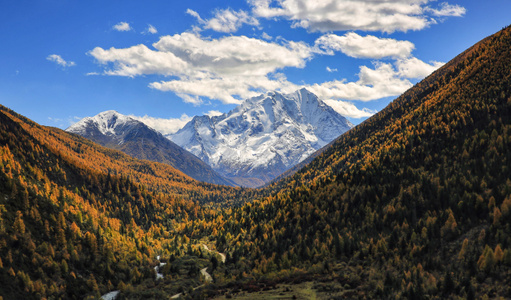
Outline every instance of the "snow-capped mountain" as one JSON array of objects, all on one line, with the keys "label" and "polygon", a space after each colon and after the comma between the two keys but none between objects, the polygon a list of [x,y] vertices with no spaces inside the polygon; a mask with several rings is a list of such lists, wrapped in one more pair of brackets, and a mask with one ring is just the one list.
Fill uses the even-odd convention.
[{"label": "snow-capped mountain", "polygon": [[72,125],[66,129],[66,131],[78,134],[82,136],[93,140],[101,144],[112,144],[121,145],[129,138],[128,135],[136,128],[144,124],[130,117],[121,114],[113,110],[100,113],[93,117],[87,117]]},{"label": "snow-capped mountain", "polygon": [[245,100],[242,104],[228,113],[218,116],[196,116],[180,130],[174,134],[167,136],[174,142],[194,154],[208,164],[220,174],[244,186],[259,186],[271,180],[313,153],[353,127],[351,123],[312,93],[305,89],[302,89],[290,94],[282,94],[275,91]]},{"label": "snow-capped mountain", "polygon": [[93,117],[87,117],[83,119],[66,129],[66,131],[78,134],[108,148],[116,149],[137,158],[151,160],[168,164],[197,180],[213,183],[227,185],[234,185],[231,181],[227,180],[214,171],[211,167],[187,151],[166,138],[160,133],[149,127],[143,123],[130,117],[111,110],[103,112]]}]

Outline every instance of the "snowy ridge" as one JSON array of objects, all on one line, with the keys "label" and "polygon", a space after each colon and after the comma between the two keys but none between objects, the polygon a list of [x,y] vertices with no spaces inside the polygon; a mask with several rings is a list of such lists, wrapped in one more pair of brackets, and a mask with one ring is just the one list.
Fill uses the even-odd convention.
[{"label": "snowy ridge", "polygon": [[243,185],[256,186],[267,182],[301,161],[343,133],[353,127],[351,123],[306,89],[302,89],[290,94],[283,94],[276,92],[272,92],[248,99],[229,113],[214,117],[204,116],[194,117],[191,121],[175,134],[168,136],[172,141],[196,155],[218,172],[223,175],[234,180],[238,177],[259,179],[250,184],[245,181]]},{"label": "snowy ridge", "polygon": [[113,110],[109,110],[101,113],[93,117],[87,117],[67,128],[66,131],[75,133],[83,136],[87,134],[94,135],[94,132],[90,132],[91,128],[98,130],[100,134],[108,136],[117,137],[119,144],[123,143],[123,133],[128,132],[134,127],[140,124],[140,122],[130,117],[121,114]]},{"label": "snowy ridge", "polygon": [[93,117],[87,117],[66,129],[66,131],[74,133],[91,140],[103,146],[113,149],[120,150],[136,158],[155,161],[168,164],[197,180],[217,184],[230,185],[234,186],[236,184],[222,177],[217,173],[208,165],[195,156],[166,138],[160,133],[141,122],[133,118],[121,114],[115,111],[111,110],[100,113]]}]

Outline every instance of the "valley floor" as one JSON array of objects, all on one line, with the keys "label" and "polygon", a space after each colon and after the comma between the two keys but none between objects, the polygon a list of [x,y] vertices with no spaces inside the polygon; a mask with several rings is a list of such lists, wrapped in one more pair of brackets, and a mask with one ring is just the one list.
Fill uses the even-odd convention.
[{"label": "valley floor", "polygon": [[255,292],[240,291],[238,292],[232,291],[220,296],[212,298],[219,300],[226,299],[255,300],[278,299],[319,299],[345,298],[348,299],[357,296],[357,291],[341,284],[341,283],[334,281],[326,282],[308,281],[296,284],[291,283],[287,284],[279,284],[272,288],[265,288],[261,291]]}]

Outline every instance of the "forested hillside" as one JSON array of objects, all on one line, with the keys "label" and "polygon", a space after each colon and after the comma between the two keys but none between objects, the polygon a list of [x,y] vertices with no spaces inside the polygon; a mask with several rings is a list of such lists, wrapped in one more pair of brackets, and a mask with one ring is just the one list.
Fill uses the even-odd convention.
[{"label": "forested hillside", "polygon": [[3,107],[0,112],[0,280],[0,295],[7,299],[73,298],[82,299],[86,294],[96,298],[101,292],[139,284],[146,279],[154,279],[153,265],[157,254],[181,256],[189,242],[182,235],[176,236],[175,232],[192,220],[202,220],[215,211],[199,205],[214,206],[216,201],[233,204],[251,197],[246,190],[201,183],[166,165],[133,159],[128,155],[98,146],[85,139],[57,129],[42,127]]},{"label": "forested hillside", "polygon": [[469,298],[511,296],[511,28],[508,27],[471,48],[395,100],[387,108],[343,136],[308,165],[292,176],[271,186],[273,196],[224,214],[216,238],[218,248],[232,254],[233,271],[240,276],[246,274],[253,278],[271,278],[311,272],[331,275],[331,280],[347,285],[338,292],[338,296],[382,298],[406,297],[414,299],[455,295]]},{"label": "forested hillside", "polygon": [[[104,148],[82,138],[53,128],[42,127],[3,107],[0,112],[0,295],[7,299],[71,299],[94,298],[107,291],[120,290],[119,299],[167,298],[178,293],[184,298],[204,298],[235,293],[274,289],[277,284],[294,284],[315,280],[315,289],[327,298],[511,298],[511,31],[508,27],[469,49],[398,98],[382,111],[341,137],[301,170],[263,190],[240,189],[200,183],[166,165],[134,159],[120,152]],[[212,274],[211,281],[204,275],[203,270]],[[291,292],[295,286],[281,293]]]}]

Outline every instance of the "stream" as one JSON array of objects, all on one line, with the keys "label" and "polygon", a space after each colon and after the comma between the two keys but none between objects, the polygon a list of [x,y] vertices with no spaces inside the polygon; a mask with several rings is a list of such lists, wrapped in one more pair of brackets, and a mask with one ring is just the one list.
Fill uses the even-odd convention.
[{"label": "stream", "polygon": [[[160,273],[160,269],[167,264],[165,263],[160,262],[159,265],[155,266],[154,269],[156,272],[156,278],[155,278],[156,280],[163,279],[164,277],[162,273]],[[160,257],[158,254],[157,259],[159,261],[160,261]]]},{"label": "stream", "polygon": [[[116,291],[112,291],[108,293],[101,296],[100,300],[115,300],[118,295],[121,292],[117,290]],[[164,274],[160,273],[160,269],[167,264],[165,263],[159,262],[159,265],[155,266],[154,269],[156,272],[156,276],[155,280],[160,280],[164,279]],[[213,278],[207,271],[207,267],[200,270],[201,275],[203,276],[206,283],[213,282]],[[225,254],[219,252],[214,250],[210,250],[207,245],[203,244],[204,249],[207,251],[217,253],[221,258],[222,263],[225,263],[226,259]],[[181,297],[182,293],[178,294],[174,295],[170,299],[177,299]],[[155,258],[159,261],[161,260],[159,255]],[[203,286],[204,284],[194,288],[194,290],[199,288]]]}]

